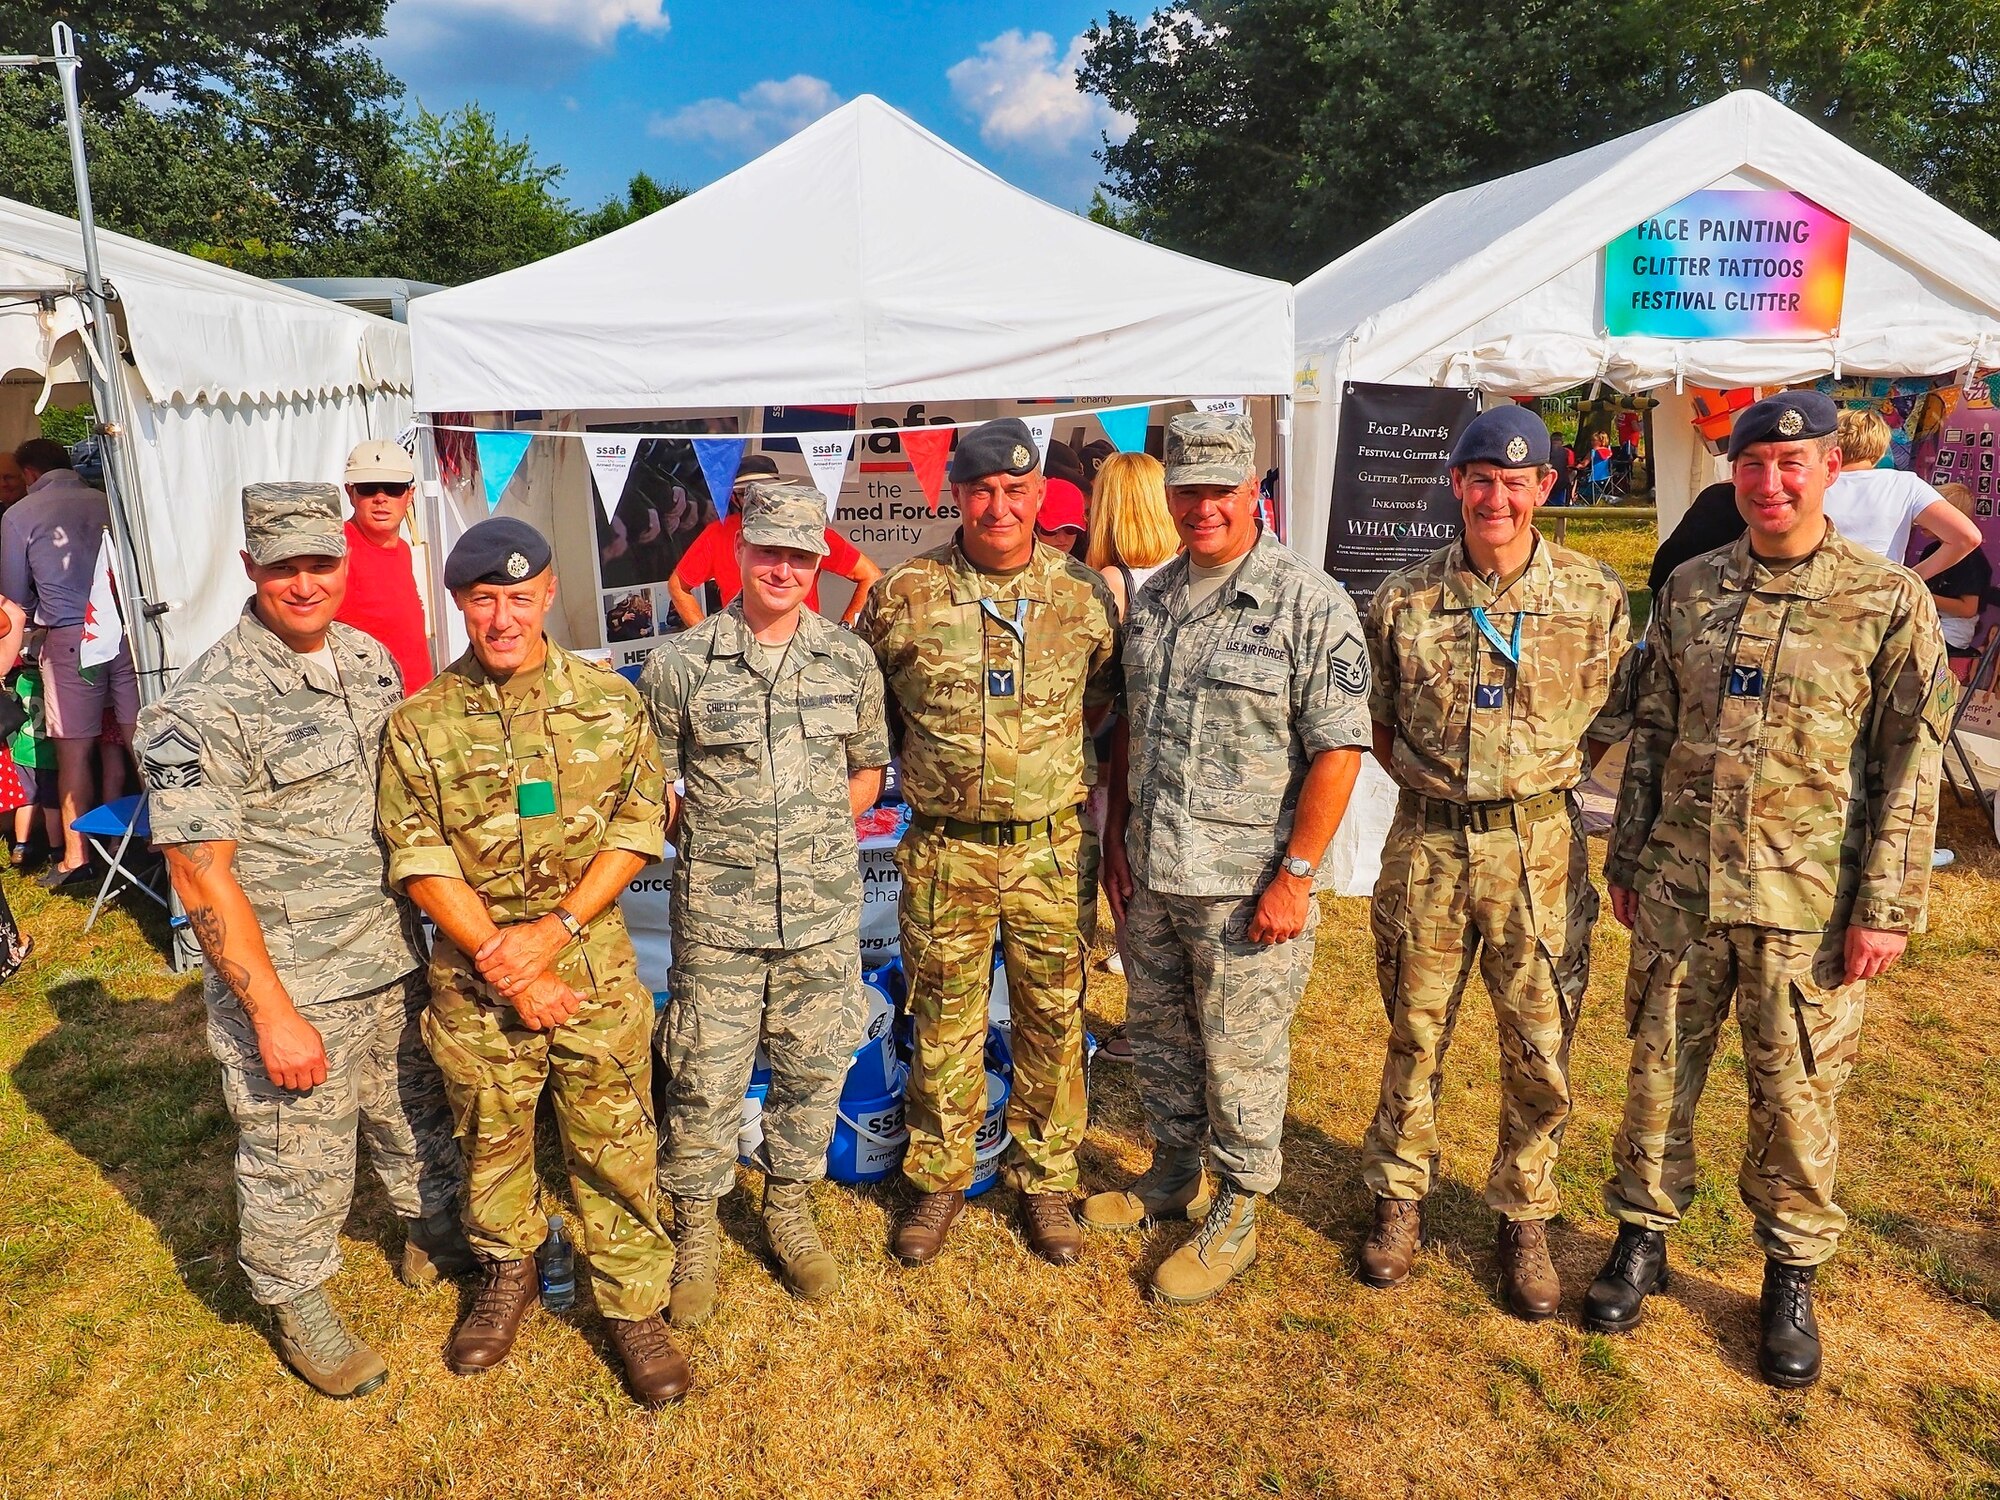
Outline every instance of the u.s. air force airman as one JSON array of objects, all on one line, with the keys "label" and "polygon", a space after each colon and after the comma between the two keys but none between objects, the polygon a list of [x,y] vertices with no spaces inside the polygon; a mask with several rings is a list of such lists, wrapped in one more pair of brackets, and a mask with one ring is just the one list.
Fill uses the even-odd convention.
[{"label": "u.s. air force airman", "polygon": [[1373,1224],[1358,1253],[1361,1279],[1383,1289],[1404,1282],[1420,1242],[1421,1201],[1434,1185],[1438,1152],[1436,1110],[1457,1010],[1476,959],[1495,1007],[1500,1055],[1501,1123],[1485,1199],[1500,1217],[1498,1252],[1504,1301],[1518,1317],[1543,1320],[1557,1312],[1561,1288],[1547,1249],[1545,1225],[1559,1210],[1553,1170],[1571,1102],[1566,1063],[1588,976],[1591,931],[1599,909],[1574,790],[1595,758],[1629,729],[1630,624],[1625,590],[1609,566],[1539,538],[1532,519],[1553,485],[1548,431],[1533,411],[1510,403],[1480,413],[1459,433],[1450,458],[1451,484],[1464,512],[1461,539],[1386,579],[1367,609],[1376,755],[1402,789],[1371,907],[1379,980],[1391,1030],[1380,1098],[1363,1150],[1363,1177],[1375,1197]]},{"label": "u.s. air force airman", "polygon": [[384,1362],[344,1327],[322,1289],[340,1265],[337,1235],[350,1208],[359,1135],[407,1232],[402,1275],[414,1285],[472,1265],[455,1219],[463,1172],[441,1081],[418,1031],[427,992],[406,911],[385,885],[385,853],[374,828],[375,774],[385,719],[401,697],[400,674],[385,649],[334,619],[348,586],[339,494],[328,484],[269,483],[244,489],[245,564],[255,593],[235,627],[193,663],[140,720],[134,741],[148,791],[152,831],[203,951],[209,1045],[223,1066],[224,1097],[240,1132],[235,1163],[241,1261],[257,1302],[275,1306],[281,1354],[315,1388],[332,1397],[362,1396],[387,1380]]},{"label": "u.s. air force airman", "polygon": [[651,655],[640,680],[669,780],[686,779],[676,828],[672,996],[657,1039],[667,1081],[660,1183],[672,1199],[677,1253],[669,1311],[675,1325],[698,1324],[714,1306],[720,1247],[716,1203],[733,1185],[744,1094],[760,1039],[771,1065],[757,1161],[765,1173],[764,1228],[788,1286],[808,1300],[832,1296],[840,1279],[810,1214],[809,1185],[823,1176],[844,1074],[863,1035],[858,934],[861,897],[854,815],[875,803],[889,755],[881,676],[867,646],[805,606],[826,550],[824,501],[812,484],[767,480],[750,484],[742,502],[738,555],[744,591],[728,608],[675,637]]},{"label": "u.s. air force airman", "polygon": [[1634,1044],[1607,1208],[1622,1224],[1613,1252],[1585,1300],[1586,1326],[1616,1332],[1638,1323],[1645,1295],[1666,1285],[1666,1240],[1694,1193],[1693,1118],[1732,999],[1742,1034],[1750,1127],[1737,1183],[1767,1257],[1760,1311],[1759,1371],[1779,1387],[1810,1386],[1822,1366],[1811,1292],[1817,1267],[1832,1255],[1846,1217],[1834,1201],[1838,1097],[1857,1055],[1867,980],[1888,970],[1924,922],[1943,752],[1955,690],[1934,605],[1916,575],[1844,540],[1824,517],[1824,494],[1840,466],[1834,403],[1808,390],[1767,396],[1737,417],[1728,451],[1745,537],[1678,567],[1656,601],[1637,684],[1636,725],[1605,870],[1616,916],[1634,930],[1624,1012]]},{"label": "u.s. air force airman", "polygon": [[996,924],[1002,944],[1011,1001],[1014,1080],[1005,1123],[1013,1141],[1003,1170],[1021,1194],[1025,1230],[1034,1251],[1057,1264],[1075,1260],[1082,1242],[1067,1200],[1077,1183],[1076,1153],[1085,1131],[1079,867],[1085,708],[1109,704],[1116,692],[1115,606],[1097,574],[1034,537],[1044,486],[1033,438],[1020,420],[1005,417],[961,436],[949,477],[965,522],[951,544],[900,565],[878,582],[855,629],[876,651],[900,730],[904,793],[915,814],[896,857],[904,882],[899,923],[916,1047],[905,1109],[911,1138],[903,1172],[920,1194],[895,1231],[893,1252],[910,1264],[932,1260],[961,1211],[975,1165],[975,1137],[988,1097],[983,1059]]},{"label": "u.s. air force airman", "polygon": [[[1344,812],[1367,740],[1368,657],[1352,602],[1259,525],[1254,436],[1248,419],[1195,414],[1171,419],[1164,458],[1168,506],[1187,551],[1148,581],[1131,603],[1123,650],[1127,708],[1114,741],[1105,846],[1108,896],[1122,921],[1128,992],[1127,1026],[1155,1155],[1149,1171],[1128,1190],[1093,1194],[1082,1214],[1091,1227],[1130,1230],[1167,1216],[1201,1220],[1202,1229],[1153,1272],[1154,1294],[1179,1305],[1211,1298],[1257,1257],[1256,1203],[1279,1185],[1292,1021],[1312,965],[1319,864]],[[1203,1170],[1205,1154],[1218,1177],[1212,1197]]]},{"label": "u.s. air force airman", "polygon": [[485,1283],[446,1351],[455,1372],[477,1374],[504,1361],[538,1295],[535,1252],[544,1236],[533,1153],[536,1106],[545,1088],[552,1093],[595,1297],[636,1395],[649,1405],[677,1398],[688,1386],[688,1368],[658,1315],[667,1298],[673,1251],[655,1208],[656,1155],[649,1051],[654,1012],[615,898],[663,850],[666,789],[643,703],[630,683],[548,641],[543,625],[555,595],[550,544],[524,522],[498,517],[471,527],[452,548],[444,574],[471,641],[467,652],[390,716],[380,779],[378,821],[390,848],[389,875],[438,925],[423,1032],[442,1072],[469,1171],[467,1234],[485,1265]]}]

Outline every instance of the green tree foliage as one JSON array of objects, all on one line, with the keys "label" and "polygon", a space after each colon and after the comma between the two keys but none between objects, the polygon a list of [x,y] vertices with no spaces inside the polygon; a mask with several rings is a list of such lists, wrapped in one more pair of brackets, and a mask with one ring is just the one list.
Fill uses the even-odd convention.
[{"label": "green tree foliage", "polygon": [[1974,0],[1830,0],[1804,9],[1749,0],[1524,0],[1504,8],[1463,0],[1195,0],[1142,21],[1115,14],[1091,31],[1079,83],[1135,119],[1130,136],[1102,152],[1122,226],[1162,243],[1266,274],[1301,277],[1442,193],[1574,152],[1746,86],[1768,91],[1986,227],[2000,227],[2000,88],[2000,7]]},{"label": "green tree foliage", "polygon": [[675,183],[663,186],[645,172],[639,172],[630,180],[624,198],[613,197],[579,221],[582,238],[589,239],[620,229],[686,197],[688,191]]}]

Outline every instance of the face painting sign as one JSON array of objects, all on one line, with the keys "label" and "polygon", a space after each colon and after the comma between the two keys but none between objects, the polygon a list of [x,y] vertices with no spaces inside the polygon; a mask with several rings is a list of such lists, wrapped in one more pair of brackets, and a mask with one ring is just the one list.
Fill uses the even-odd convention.
[{"label": "face painting sign", "polygon": [[1625,232],[1606,246],[1604,268],[1604,325],[1609,335],[1693,339],[1718,338],[1750,339],[1832,335],[1840,328],[1850,226],[1809,200],[1790,192],[1710,189],[1698,192]]},{"label": "face painting sign", "polygon": [[1456,434],[1478,412],[1478,396],[1473,390],[1348,383],[1343,387],[1324,568],[1347,588],[1359,608],[1391,572],[1421,559],[1454,539],[1461,529],[1461,510],[1450,489],[1449,456]]}]

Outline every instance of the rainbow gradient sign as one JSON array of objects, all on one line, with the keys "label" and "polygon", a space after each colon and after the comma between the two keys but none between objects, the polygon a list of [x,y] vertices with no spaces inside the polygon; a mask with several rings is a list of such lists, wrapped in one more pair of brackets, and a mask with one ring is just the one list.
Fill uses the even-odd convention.
[{"label": "rainbow gradient sign", "polygon": [[1784,191],[1710,189],[1698,192],[1618,236],[1604,251],[1604,323],[1608,335],[1692,339],[1758,339],[1830,335],[1838,332],[1842,310],[1850,225],[1802,196]]}]

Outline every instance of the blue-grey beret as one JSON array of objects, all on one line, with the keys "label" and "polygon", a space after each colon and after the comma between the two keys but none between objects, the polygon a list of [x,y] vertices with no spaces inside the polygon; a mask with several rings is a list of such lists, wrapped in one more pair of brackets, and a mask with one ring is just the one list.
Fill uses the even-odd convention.
[{"label": "blue-grey beret", "polygon": [[1540,416],[1533,409],[1509,402],[1480,411],[1460,432],[1450,453],[1449,466],[1456,470],[1474,463],[1486,463],[1505,468],[1535,467],[1550,463],[1550,435]]},{"label": "blue-grey beret", "polygon": [[1007,417],[992,420],[961,434],[947,475],[951,483],[966,483],[1002,472],[1016,476],[1027,474],[1039,466],[1038,449],[1026,424],[1018,418]]},{"label": "blue-grey beret", "polygon": [[1732,461],[1748,445],[1765,442],[1788,442],[1825,436],[1835,432],[1838,425],[1838,408],[1830,398],[1814,390],[1791,390],[1764,397],[1741,411],[1733,422],[1727,455]]},{"label": "blue-grey beret", "polygon": [[444,580],[449,590],[461,590],[481,584],[509,585],[537,576],[549,567],[553,557],[551,544],[533,527],[513,517],[493,517],[475,524],[462,535],[450,551],[445,565]]}]

